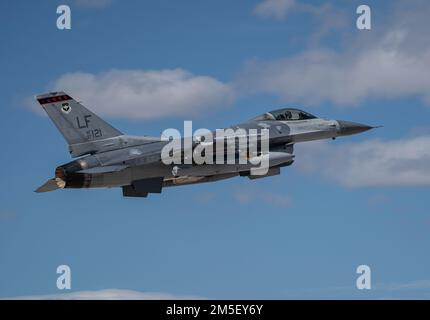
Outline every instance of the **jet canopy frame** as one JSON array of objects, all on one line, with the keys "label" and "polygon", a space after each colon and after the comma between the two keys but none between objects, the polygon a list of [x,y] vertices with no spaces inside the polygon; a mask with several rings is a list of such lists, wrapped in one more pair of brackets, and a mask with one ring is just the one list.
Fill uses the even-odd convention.
[{"label": "jet canopy frame", "polygon": [[286,121],[294,121],[301,120],[316,119],[317,117],[309,113],[299,109],[293,108],[281,108],[283,109],[279,109],[268,112],[253,118],[250,120],[259,121],[269,120]]}]

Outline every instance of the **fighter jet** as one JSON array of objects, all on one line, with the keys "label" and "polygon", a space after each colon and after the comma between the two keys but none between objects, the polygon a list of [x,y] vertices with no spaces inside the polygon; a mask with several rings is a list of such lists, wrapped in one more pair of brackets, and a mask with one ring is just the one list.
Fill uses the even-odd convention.
[{"label": "fighter jet", "polygon": [[[294,144],[314,140],[329,139],[361,133],[375,127],[347,121],[322,119],[302,110],[294,108],[284,108],[264,113],[243,123],[230,127],[235,130],[242,129],[247,133],[254,129],[266,129],[268,134],[268,152],[264,154],[247,154],[247,157],[268,157],[268,167],[263,175],[252,171],[254,164],[250,163],[198,164],[194,162],[184,164],[165,164],[162,158],[162,149],[173,140],[147,136],[138,137],[126,135],[109,124],[64,92],[53,92],[35,97],[63,136],[68,144],[70,154],[75,160],[59,166],[55,170],[55,177],[49,180],[35,191],[39,193],[67,188],[92,188],[115,187],[122,188],[122,195],[128,197],[147,197],[149,193],[161,193],[163,188],[215,181],[241,176],[256,179],[280,174],[280,169],[294,163]],[[194,148],[206,142],[198,137],[194,137],[188,151],[192,153]],[[184,157],[186,146],[181,139],[180,159]],[[242,151],[238,150],[235,156]]]}]

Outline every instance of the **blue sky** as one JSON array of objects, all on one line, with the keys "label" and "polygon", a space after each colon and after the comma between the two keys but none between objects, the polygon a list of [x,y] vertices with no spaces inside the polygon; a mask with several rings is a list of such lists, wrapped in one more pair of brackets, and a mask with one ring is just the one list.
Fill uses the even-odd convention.
[{"label": "blue sky", "polygon": [[[72,292],[126,289],[135,292],[214,298],[370,298],[430,298],[430,223],[428,193],[430,182],[430,110],[429,85],[430,42],[426,36],[430,6],[426,1],[368,1],[372,11],[372,31],[358,31],[355,26],[357,1],[123,1],[94,0],[90,1],[27,1],[1,2],[0,91],[2,98],[0,124],[3,131],[0,190],[0,297],[56,295],[57,265],[68,264],[72,271]],[[32,99],[34,95],[58,88],[70,93],[123,132],[138,135],[157,135],[166,128],[182,128],[183,120],[193,120],[194,128],[221,128],[281,106],[296,106],[323,117],[385,126],[360,135],[321,143],[310,143],[296,148],[296,162],[279,176],[251,181],[243,177],[210,184],[171,188],[145,199],[122,198],[120,189],[66,190],[36,195],[33,190],[53,175],[56,166],[70,160],[62,137]],[[56,5],[68,3],[72,11],[72,30],[61,31],[56,28]],[[360,291],[355,288],[357,266],[363,264],[371,266],[373,290]]]}]

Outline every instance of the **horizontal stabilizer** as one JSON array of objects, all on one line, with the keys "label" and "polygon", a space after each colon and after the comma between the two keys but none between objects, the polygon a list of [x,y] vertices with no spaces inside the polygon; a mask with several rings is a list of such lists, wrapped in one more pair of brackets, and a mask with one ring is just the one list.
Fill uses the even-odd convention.
[{"label": "horizontal stabilizer", "polygon": [[113,166],[108,166],[96,167],[88,169],[86,169],[78,171],[78,173],[84,173],[91,174],[104,173],[117,172],[123,170],[129,166],[126,165],[111,165]]},{"label": "horizontal stabilizer", "polygon": [[54,191],[61,188],[57,182],[56,179],[50,179],[41,186],[35,190],[36,193],[40,193]]}]

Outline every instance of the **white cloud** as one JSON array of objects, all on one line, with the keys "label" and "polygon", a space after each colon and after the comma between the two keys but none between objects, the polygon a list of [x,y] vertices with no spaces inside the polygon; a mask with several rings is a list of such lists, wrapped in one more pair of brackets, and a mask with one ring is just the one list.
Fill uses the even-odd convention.
[{"label": "white cloud", "polygon": [[267,205],[275,206],[280,207],[288,207],[290,204],[290,197],[286,195],[282,194],[273,193],[273,192],[266,191],[260,188],[255,188],[248,186],[234,192],[233,193],[233,198],[241,204],[250,204],[256,202],[261,202]]},{"label": "white cloud", "polygon": [[265,0],[258,4],[254,9],[254,14],[264,17],[268,18],[269,17],[273,17],[277,19],[281,19],[286,17],[289,11],[293,9],[296,4],[296,0]]},{"label": "white cloud", "polygon": [[369,97],[378,98],[393,98],[405,96],[420,96],[430,103],[430,94],[428,90],[430,86],[430,74],[427,69],[430,64],[430,46],[421,51],[413,52],[406,52],[402,49],[406,32],[394,32],[386,35],[382,42],[358,52],[340,53],[330,50],[318,49],[307,51],[299,55],[271,62],[254,62],[249,64],[242,73],[237,83],[238,88],[247,92],[266,92],[275,94],[285,101],[297,101],[309,104],[316,105],[326,101],[345,106],[354,105]]},{"label": "white cloud", "polygon": [[[209,112],[213,109],[231,104],[237,95],[246,96],[261,93],[269,93],[278,96],[282,103],[317,105],[323,102],[333,103],[339,106],[354,106],[369,98],[392,99],[407,97],[420,97],[430,105],[430,73],[428,69],[430,62],[430,39],[425,34],[430,14],[430,5],[428,1],[412,0],[406,5],[396,1],[392,7],[371,31],[356,31],[347,37],[339,50],[317,47],[312,47],[298,54],[273,61],[252,61],[246,64],[233,82],[228,84],[208,76],[194,75],[182,69],[158,70],[114,70],[97,74],[76,72],[63,75],[52,84],[48,89],[66,90],[97,112],[116,117],[139,119],[149,119],[173,116],[189,116]],[[289,12],[310,14],[319,21],[318,29],[309,39],[318,39],[345,25],[345,13],[327,3],[319,6],[288,0],[267,0],[260,3],[255,9],[256,14],[285,16]]]},{"label": "white cloud", "polygon": [[331,31],[343,28],[347,28],[347,26],[350,21],[343,10],[329,3],[324,3],[320,5],[315,5],[308,3],[304,3],[297,0],[264,0],[254,7],[253,14],[267,19],[272,18],[279,20],[286,20],[287,17],[294,14],[301,14],[308,15],[303,19],[308,19],[308,17],[317,21],[318,27],[316,32],[308,38],[310,43],[316,43],[329,33]]},{"label": "white cloud", "polygon": [[181,296],[168,294],[164,293],[144,292],[130,290],[116,289],[103,289],[105,290],[89,291],[80,291],[68,293],[64,293],[48,295],[24,296],[8,298],[5,299],[22,300],[171,300],[194,299],[205,299],[205,298],[193,296]]},{"label": "white cloud", "polygon": [[314,174],[320,174],[325,178],[349,187],[380,186],[430,186],[430,135],[388,140],[370,140],[362,142],[336,145],[335,143],[319,142],[296,145],[296,165],[300,170]]},{"label": "white cloud", "polygon": [[56,90],[62,90],[70,94],[76,99],[81,101],[93,111],[97,113],[118,117],[137,119],[149,119],[181,115],[182,116],[200,115],[205,112],[210,112],[213,107],[219,108],[231,104],[235,97],[229,86],[211,77],[195,75],[182,69],[152,71],[148,70],[113,70],[98,74],[77,72],[65,74],[55,81],[50,87]]},{"label": "white cloud", "polygon": [[[349,34],[341,50],[335,50],[318,47],[311,48],[296,55],[273,61],[255,61],[248,63],[240,74],[236,82],[236,88],[244,94],[259,93],[271,93],[279,96],[282,102],[294,102],[316,105],[326,101],[342,106],[353,106],[368,98],[389,98],[417,96],[430,104],[430,73],[428,69],[430,62],[430,38],[424,36],[430,13],[430,3],[418,0],[409,2],[403,6],[397,2],[391,11],[385,13],[386,17],[381,17],[374,31],[359,31]],[[309,7],[308,11],[322,12],[324,17],[330,11],[323,7]],[[336,25],[326,25],[327,30],[334,30]],[[333,15],[329,20],[335,20]]]},{"label": "white cloud", "polygon": [[[367,298],[372,299],[429,299],[430,280],[414,280],[409,282],[397,283],[378,283],[372,284],[372,289],[370,293],[374,293]],[[320,288],[309,288],[297,290],[293,293],[288,293],[287,298],[315,299],[316,298],[330,299],[361,298],[358,294],[359,292],[354,284],[343,286]]]},{"label": "white cloud", "polygon": [[377,289],[383,289],[391,291],[404,290],[413,290],[430,289],[430,280],[416,280],[412,281],[403,283],[399,283],[383,284],[376,286]]}]

